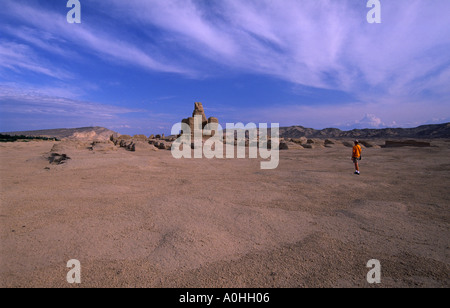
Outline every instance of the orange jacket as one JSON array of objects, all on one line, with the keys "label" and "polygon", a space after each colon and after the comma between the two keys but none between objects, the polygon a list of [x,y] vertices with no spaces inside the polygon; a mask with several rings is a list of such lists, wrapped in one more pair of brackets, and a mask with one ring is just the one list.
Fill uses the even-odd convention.
[{"label": "orange jacket", "polygon": [[356,145],[353,147],[352,158],[357,158],[361,157],[361,155],[362,149],[360,145]]}]

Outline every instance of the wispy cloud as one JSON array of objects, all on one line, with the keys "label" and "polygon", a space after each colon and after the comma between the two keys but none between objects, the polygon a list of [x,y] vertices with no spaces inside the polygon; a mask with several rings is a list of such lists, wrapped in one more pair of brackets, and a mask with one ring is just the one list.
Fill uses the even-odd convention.
[{"label": "wispy cloud", "polygon": [[[176,34],[178,39],[174,44],[183,46],[183,50],[196,50],[198,54],[208,57],[225,66],[276,76],[292,82],[314,87],[338,89],[352,91],[361,91],[361,86],[372,87],[384,87],[389,94],[411,91],[422,78],[438,78],[436,70],[444,65],[449,68],[449,55],[443,51],[450,47],[450,28],[445,13],[450,7],[449,1],[439,0],[430,5],[425,1],[408,1],[408,5],[401,1],[383,3],[383,25],[371,25],[366,22],[367,9],[364,4],[356,5],[354,1],[308,0],[299,2],[294,0],[274,1],[246,1],[232,0],[212,3],[200,1],[158,0],[131,0],[126,2],[114,0],[113,4],[138,23],[146,23]],[[439,15],[443,18],[429,18]]]},{"label": "wispy cloud", "polygon": [[[367,24],[366,19],[367,9],[364,2],[357,6],[352,0],[335,1],[329,0],[240,1],[232,0],[218,2],[186,0],[131,0],[127,1],[114,0],[96,5],[108,11],[116,19],[126,19],[128,24],[142,28],[143,37],[133,39],[125,37],[119,28],[112,27],[106,31],[90,23],[74,27],[67,24],[63,15],[16,2],[6,1],[6,10],[15,17],[45,33],[52,33],[53,38],[64,39],[104,58],[157,71],[179,73],[190,77],[220,72],[205,71],[202,61],[193,60],[204,58],[219,65],[230,69],[274,76],[296,84],[319,88],[332,89],[354,92],[364,97],[365,92],[372,91],[380,95],[396,95],[415,94],[426,79],[427,89],[437,87],[448,80],[450,65],[450,57],[447,52],[450,47],[450,26],[445,14],[450,8],[450,3],[445,0],[435,0],[432,5],[425,1],[416,0],[408,1],[383,2],[383,23],[379,25]],[[16,35],[43,48],[40,41],[32,38],[26,32]],[[171,35],[158,34],[158,43],[154,44],[152,27]],[[62,52],[56,45],[53,52]]]},{"label": "wispy cloud", "polygon": [[[450,6],[449,0],[423,1],[419,0],[382,1],[382,24],[368,24],[366,20],[366,1],[342,0],[285,0],[281,1],[251,0],[204,1],[200,0],[114,0],[103,2],[88,0],[83,1],[83,17],[83,22],[79,25],[68,25],[63,14],[34,2],[3,0],[1,14],[7,20],[2,29],[7,36],[0,40],[0,72],[9,71],[26,74],[31,72],[60,80],[69,80],[81,73],[55,64],[50,58],[54,56],[78,61],[108,63],[113,67],[140,68],[144,71],[168,73],[201,81],[210,76],[226,77],[238,74],[270,76],[291,83],[297,92],[292,91],[294,99],[299,88],[310,91],[335,90],[346,93],[351,101],[321,104],[304,101],[274,102],[272,107],[259,108],[252,102],[238,110],[222,108],[216,112],[231,120],[279,122],[287,124],[302,124],[316,127],[356,125],[391,125],[395,121],[400,125],[413,125],[427,119],[448,118],[450,94],[450,23],[447,16]],[[61,99],[53,101],[62,113],[67,110],[83,116],[83,108],[104,117],[120,114],[120,109],[108,112],[97,104],[81,103],[90,99],[65,96],[63,91],[43,85],[47,90],[34,97],[17,95],[27,110],[35,110],[30,101],[40,102],[42,110],[50,110],[45,96]],[[49,57],[45,58],[40,51],[45,51]],[[131,121],[117,125],[132,125]],[[76,93],[67,87],[67,93]],[[166,113],[160,109],[157,113]]]},{"label": "wispy cloud", "polygon": [[5,130],[15,130],[68,127],[103,126],[124,133],[150,133],[160,129],[164,132],[169,132],[172,125],[180,120],[181,116],[170,113],[155,112],[148,109],[117,106],[88,101],[57,96],[60,93],[65,95],[65,89],[24,87],[19,85],[9,84],[11,85],[0,85],[0,129]]},{"label": "wispy cloud", "polygon": [[[86,52],[97,55],[101,59],[114,61],[118,64],[135,65],[146,69],[163,72],[190,74],[188,70],[173,65],[167,61],[157,60],[138,45],[128,41],[122,36],[120,37],[110,29],[106,32],[99,28],[89,25],[82,24],[77,27],[67,23],[65,15],[25,4],[24,2],[19,2],[5,1],[4,10],[11,16],[19,20],[29,27],[35,28],[34,32],[42,33],[51,35],[54,41],[54,49],[47,45],[51,52],[57,52],[70,58],[72,52],[69,48],[66,54],[61,47],[67,47],[67,43],[71,46],[76,46]],[[31,38],[27,33],[19,33],[16,31],[10,31],[10,33],[31,43],[37,46],[45,48],[40,40]]]},{"label": "wispy cloud", "polygon": [[69,58],[72,60],[81,60],[81,57],[75,52],[69,48],[64,48],[65,44],[67,44],[67,40],[61,37],[57,37],[53,34],[49,32],[25,26],[13,27],[6,25],[5,24],[2,28],[3,31],[16,39],[20,40],[29,46],[33,46],[35,48],[44,50],[49,53]]},{"label": "wispy cloud", "polygon": [[48,115],[60,117],[82,117],[93,118],[98,120],[115,118],[119,115],[136,112],[143,112],[139,109],[127,108],[77,100],[54,96],[44,94],[42,90],[37,91],[34,89],[18,88],[3,86],[0,85],[0,108],[2,113],[22,114],[30,114],[38,117]]},{"label": "wispy cloud", "polygon": [[[450,2],[443,0],[434,1],[432,6],[426,1],[382,1],[383,23],[375,25],[366,23],[367,8],[364,1],[358,4],[350,0],[335,1],[329,0],[240,1],[232,0],[218,2],[166,0],[130,0],[126,2],[113,0],[117,19],[127,17],[136,24],[162,29],[173,40],[164,44],[166,48],[179,57],[175,57],[177,65],[202,74],[223,74],[223,70],[208,70],[194,61],[183,61],[186,52],[194,58],[206,59],[227,70],[272,76],[302,86],[343,91],[356,99],[343,105],[330,105],[328,109],[303,101],[296,105],[291,102],[279,102],[284,110],[290,109],[289,113],[280,114],[278,120],[287,123],[310,123],[315,126],[325,126],[370,125],[371,123],[358,123],[365,114],[379,114],[385,119],[384,126],[420,124],[420,119],[431,118],[450,111],[444,104],[450,100],[448,88],[450,81],[450,24],[445,12],[450,10]],[[260,115],[259,121],[265,116],[256,109],[254,115]],[[359,106],[355,111],[355,102]]]},{"label": "wispy cloud", "polygon": [[48,76],[59,79],[69,79],[74,78],[72,74],[53,65],[41,57],[38,56],[29,46],[22,44],[18,44],[1,40],[0,43],[0,67],[4,69],[8,69],[16,72],[20,72],[24,70],[27,72],[31,72]]}]

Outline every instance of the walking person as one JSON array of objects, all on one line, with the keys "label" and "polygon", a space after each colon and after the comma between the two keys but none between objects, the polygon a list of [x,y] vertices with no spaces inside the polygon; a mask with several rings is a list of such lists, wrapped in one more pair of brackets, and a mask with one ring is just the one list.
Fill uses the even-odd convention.
[{"label": "walking person", "polygon": [[362,153],[362,149],[360,145],[358,140],[355,140],[354,143],[355,145],[353,146],[352,155],[352,160],[355,166],[355,173],[356,175],[360,175],[360,171],[358,161],[360,161],[362,157],[361,155]]}]

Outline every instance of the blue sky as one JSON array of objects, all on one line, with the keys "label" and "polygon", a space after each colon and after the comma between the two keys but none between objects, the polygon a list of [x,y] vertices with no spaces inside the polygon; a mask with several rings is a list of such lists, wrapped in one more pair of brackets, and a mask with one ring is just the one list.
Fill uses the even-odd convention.
[{"label": "blue sky", "polygon": [[124,134],[169,133],[173,124],[191,115],[195,101],[203,102],[207,116],[219,117],[221,123],[232,122],[278,123],[282,126],[300,125],[316,128],[336,127],[344,129],[372,127],[377,128],[395,126],[407,127],[450,121],[450,0],[381,0],[382,24],[369,24],[366,19],[368,9],[366,0],[115,0],[104,1],[81,0],[81,24],[69,24],[66,19],[67,9],[65,0],[0,0],[0,131],[43,129],[68,127],[103,126]]}]

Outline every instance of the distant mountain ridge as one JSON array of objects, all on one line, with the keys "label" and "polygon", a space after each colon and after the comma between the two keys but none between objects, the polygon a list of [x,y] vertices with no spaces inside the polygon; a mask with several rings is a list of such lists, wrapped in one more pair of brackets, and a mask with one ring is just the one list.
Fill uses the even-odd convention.
[{"label": "distant mountain ridge", "polygon": [[[383,139],[396,138],[403,139],[407,138],[418,139],[427,139],[450,138],[450,123],[445,123],[441,124],[425,125],[413,128],[395,128],[373,129],[354,129],[349,131],[345,131],[335,128],[329,128],[318,130],[301,126],[280,127],[280,137],[285,138],[299,138],[303,137],[310,138],[329,138],[342,139],[346,138],[359,139]],[[111,135],[120,136],[118,133],[103,127],[82,127],[84,128],[62,129],[56,129],[29,131],[11,132],[1,133],[12,136],[17,136],[21,135],[33,137],[44,137],[61,139],[94,140],[108,140]]]},{"label": "distant mountain ridge", "polygon": [[112,134],[113,135],[118,136],[118,133],[103,127],[82,127],[84,128],[62,129],[58,129],[40,130],[30,131],[10,132],[2,133],[12,136],[18,136],[20,135],[34,137],[44,137],[62,139],[90,140],[108,140]]},{"label": "distant mountain ridge", "polygon": [[371,139],[404,138],[416,138],[425,139],[446,138],[450,138],[450,123],[445,123],[441,124],[425,125],[413,128],[395,128],[373,129],[354,129],[346,132],[336,128],[328,128],[320,130],[299,126],[285,127],[280,128],[280,137],[287,138],[299,138],[303,137],[310,138],[348,138]]}]

